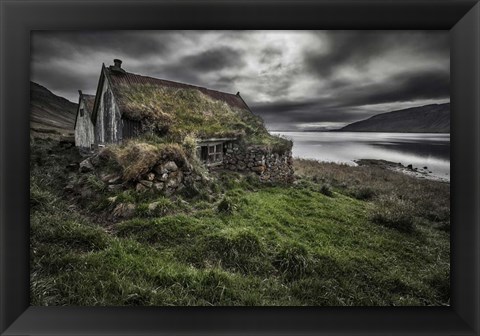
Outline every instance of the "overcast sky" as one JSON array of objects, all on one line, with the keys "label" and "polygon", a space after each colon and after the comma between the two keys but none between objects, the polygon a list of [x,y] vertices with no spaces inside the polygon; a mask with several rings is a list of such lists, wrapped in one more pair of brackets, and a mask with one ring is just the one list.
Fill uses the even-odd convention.
[{"label": "overcast sky", "polygon": [[449,44],[447,31],[111,31],[107,32],[32,32],[32,50],[31,79],[69,100],[77,102],[79,89],[93,94],[97,85],[101,64],[110,65],[115,57],[122,59],[125,71],[202,86],[232,93],[239,91],[254,112],[263,117],[270,130],[289,130],[335,128],[380,113],[402,108],[449,101]]}]

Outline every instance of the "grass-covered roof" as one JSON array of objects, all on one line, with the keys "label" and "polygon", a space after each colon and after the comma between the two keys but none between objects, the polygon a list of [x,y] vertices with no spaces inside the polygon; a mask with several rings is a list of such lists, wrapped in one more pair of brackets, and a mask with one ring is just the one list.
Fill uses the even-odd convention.
[{"label": "grass-covered roof", "polygon": [[251,144],[270,145],[276,147],[280,145],[289,147],[285,140],[271,135],[267,131],[261,118],[253,114],[249,108],[240,96],[185,84],[128,73],[118,73],[106,68],[106,72],[117,102],[123,117],[156,126],[161,129],[171,138],[180,140],[187,136],[194,136],[200,139],[222,137],[238,137]]}]

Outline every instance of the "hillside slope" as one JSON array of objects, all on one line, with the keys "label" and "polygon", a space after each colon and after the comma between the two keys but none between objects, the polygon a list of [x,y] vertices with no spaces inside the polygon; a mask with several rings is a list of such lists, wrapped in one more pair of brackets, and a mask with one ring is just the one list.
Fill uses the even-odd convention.
[{"label": "hillside slope", "polygon": [[77,104],[71,102],[64,98],[58,96],[54,94],[46,88],[34,82],[30,82],[30,97],[31,129],[34,131],[45,133],[46,132],[69,133],[73,133],[77,107]]},{"label": "hillside slope", "polygon": [[339,131],[364,132],[395,132],[428,133],[450,133],[450,102],[443,104],[434,104],[400,110],[379,114],[364,120],[353,123],[344,127]]}]

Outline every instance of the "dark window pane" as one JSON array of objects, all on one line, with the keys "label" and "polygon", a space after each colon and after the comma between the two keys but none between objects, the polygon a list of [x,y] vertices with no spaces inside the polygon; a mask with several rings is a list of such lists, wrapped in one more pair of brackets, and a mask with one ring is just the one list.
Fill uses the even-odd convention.
[{"label": "dark window pane", "polygon": [[201,160],[203,161],[207,161],[208,157],[208,150],[207,146],[202,146],[201,149]]}]

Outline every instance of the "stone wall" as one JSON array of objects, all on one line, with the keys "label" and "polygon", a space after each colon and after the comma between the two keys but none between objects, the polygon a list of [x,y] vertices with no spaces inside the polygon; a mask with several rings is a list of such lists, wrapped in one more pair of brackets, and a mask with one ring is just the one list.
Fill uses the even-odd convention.
[{"label": "stone wall", "polygon": [[277,153],[260,146],[250,146],[244,147],[234,142],[225,143],[225,150],[222,168],[234,171],[245,172],[251,171],[257,173],[262,181],[289,183],[293,181],[293,163],[291,149],[281,153]]}]

